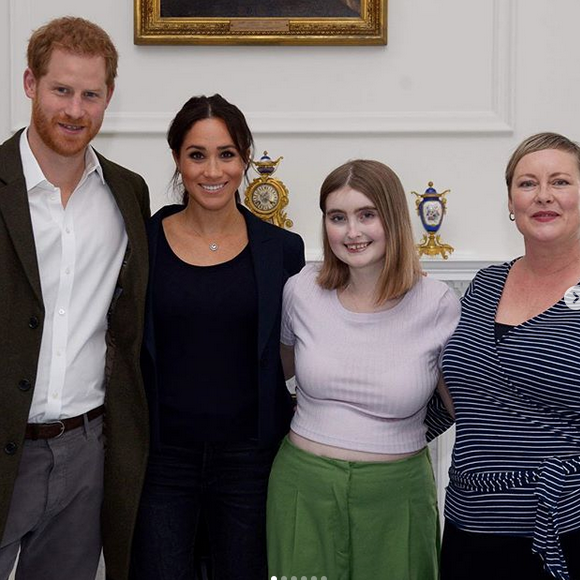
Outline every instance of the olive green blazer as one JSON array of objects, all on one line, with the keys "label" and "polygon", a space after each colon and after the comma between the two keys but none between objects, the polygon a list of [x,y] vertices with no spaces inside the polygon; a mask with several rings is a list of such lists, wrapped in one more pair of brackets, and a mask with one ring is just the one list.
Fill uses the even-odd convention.
[{"label": "olive green blazer", "polygon": [[[124,220],[128,238],[128,247],[120,272],[110,312],[107,339],[105,433],[107,441],[105,459],[105,494],[102,525],[107,577],[113,580],[128,579],[131,541],[148,452],[148,412],[140,371],[139,360],[148,269],[147,244],[144,224],[150,213],[148,189],[142,177],[98,155],[106,181],[114,196]],[[3,532],[20,459],[26,425],[34,387],[45,314],[27,194],[19,149],[20,131],[0,146],[0,538]]]}]

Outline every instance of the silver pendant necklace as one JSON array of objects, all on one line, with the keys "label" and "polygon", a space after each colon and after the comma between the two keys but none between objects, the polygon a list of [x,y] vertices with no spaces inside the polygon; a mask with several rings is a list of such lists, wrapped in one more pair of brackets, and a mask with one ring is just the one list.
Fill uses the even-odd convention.
[{"label": "silver pendant necklace", "polygon": [[196,229],[190,224],[187,227],[205,244],[206,244],[210,251],[215,252],[219,250],[219,244],[215,241],[208,242],[206,238]]},{"label": "silver pendant necklace", "polygon": [[219,246],[217,242],[210,242],[208,243],[207,241],[197,230],[190,226],[192,231],[206,244],[208,244],[210,251],[215,252],[219,249]]}]

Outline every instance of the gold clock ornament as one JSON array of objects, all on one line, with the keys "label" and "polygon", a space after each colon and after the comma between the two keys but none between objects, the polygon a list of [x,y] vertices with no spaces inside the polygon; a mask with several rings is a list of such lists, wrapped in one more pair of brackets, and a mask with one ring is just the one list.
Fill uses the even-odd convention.
[{"label": "gold clock ornament", "polygon": [[253,168],[259,173],[259,177],[253,180],[246,189],[244,203],[252,212],[263,220],[283,228],[289,228],[293,226],[293,222],[288,218],[284,209],[288,204],[288,190],[281,180],[272,177],[283,157],[273,160],[268,156],[268,152],[264,150],[264,154],[258,161],[254,160],[249,161]]}]

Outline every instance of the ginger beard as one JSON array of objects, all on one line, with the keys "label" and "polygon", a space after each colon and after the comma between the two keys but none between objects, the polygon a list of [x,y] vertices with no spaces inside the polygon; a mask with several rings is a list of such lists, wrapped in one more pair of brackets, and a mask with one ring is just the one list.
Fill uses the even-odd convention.
[{"label": "ginger beard", "polygon": [[[100,128],[101,122],[96,127],[88,117],[76,120],[70,119],[65,115],[60,115],[50,118],[43,111],[42,106],[38,97],[35,97],[32,103],[32,122],[39,136],[45,145],[58,154],[67,157],[72,157],[82,152],[97,134]],[[67,135],[59,128],[59,124],[71,125],[83,128],[75,135]]]}]

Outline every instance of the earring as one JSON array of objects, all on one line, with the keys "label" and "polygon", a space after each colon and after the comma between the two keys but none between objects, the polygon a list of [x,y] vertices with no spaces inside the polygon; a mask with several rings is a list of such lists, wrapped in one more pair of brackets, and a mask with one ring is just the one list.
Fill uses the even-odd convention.
[{"label": "earring", "polygon": [[509,218],[511,222],[515,221],[515,214],[513,212],[509,212]]}]

